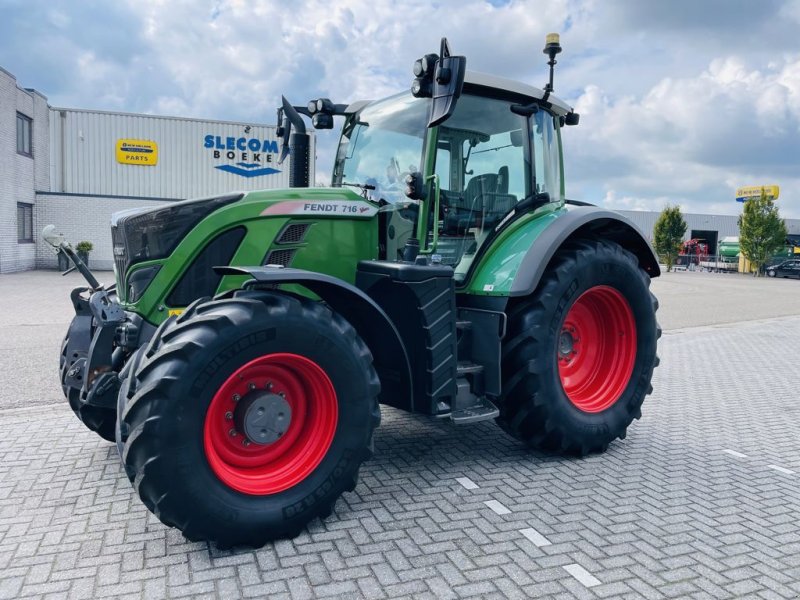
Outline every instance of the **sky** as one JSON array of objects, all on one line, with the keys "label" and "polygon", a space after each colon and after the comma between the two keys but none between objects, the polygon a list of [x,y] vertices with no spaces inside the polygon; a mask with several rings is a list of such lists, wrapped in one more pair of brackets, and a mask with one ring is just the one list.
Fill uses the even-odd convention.
[{"label": "sky", "polygon": [[[667,203],[680,205],[686,213],[738,214],[742,207],[733,200],[737,186],[779,184],[781,215],[800,219],[800,0],[335,0],[211,0],[92,0],[54,3],[50,0],[0,0],[0,65],[15,75],[20,85],[41,91],[53,106],[147,113],[272,124],[281,93],[298,105],[322,96],[341,102],[377,98],[409,88],[414,58],[438,50],[440,37],[447,36],[454,54],[466,55],[468,69],[493,73],[542,87],[547,77],[546,57],[542,52],[546,32],[560,32],[563,51],[558,57],[555,91],[581,114],[581,125],[564,130],[567,196],[616,209],[661,210]],[[318,138],[317,180],[328,178],[337,139],[334,132],[321,132]]]}]

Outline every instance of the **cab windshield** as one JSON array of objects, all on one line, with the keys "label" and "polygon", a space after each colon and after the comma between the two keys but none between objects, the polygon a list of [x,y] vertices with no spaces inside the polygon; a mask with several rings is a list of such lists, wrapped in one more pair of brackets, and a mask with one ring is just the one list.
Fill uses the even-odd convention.
[{"label": "cab windshield", "polygon": [[349,120],[344,127],[335,162],[332,184],[337,187],[350,184],[374,186],[375,190],[367,190],[367,196],[375,200],[382,199],[391,203],[406,200],[404,194],[406,174],[421,170],[421,161],[429,107],[429,102],[404,93],[369,105]]}]

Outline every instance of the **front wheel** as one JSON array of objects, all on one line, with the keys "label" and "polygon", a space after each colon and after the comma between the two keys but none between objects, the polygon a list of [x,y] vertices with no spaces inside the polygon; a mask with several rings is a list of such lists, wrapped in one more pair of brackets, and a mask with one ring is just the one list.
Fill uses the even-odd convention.
[{"label": "front wheel", "polygon": [[296,536],[312,518],[328,516],[340,494],[355,487],[360,464],[372,454],[372,434],[380,419],[377,398],[380,387],[368,348],[346,321],[321,304],[277,293],[241,292],[236,297],[209,301],[195,306],[191,314],[164,323],[142,355],[133,396],[125,405],[120,419],[124,438],[123,463],[142,500],[165,524],[177,527],[191,540],[211,540],[222,546],[245,545],[259,546],[271,539]]},{"label": "front wheel", "polygon": [[766,273],[768,277],[776,277],[776,271],[772,270],[767,270]]},{"label": "front wheel", "polygon": [[498,422],[508,433],[536,448],[579,455],[605,450],[613,439],[625,437],[628,425],[641,416],[641,405],[646,395],[652,391],[651,378],[657,362],[656,345],[661,332],[655,317],[657,302],[649,290],[650,280],[633,255],[614,242],[600,240],[579,240],[571,243],[557,252],[533,295],[517,303],[509,312],[508,333],[503,347],[502,366],[504,382]]}]

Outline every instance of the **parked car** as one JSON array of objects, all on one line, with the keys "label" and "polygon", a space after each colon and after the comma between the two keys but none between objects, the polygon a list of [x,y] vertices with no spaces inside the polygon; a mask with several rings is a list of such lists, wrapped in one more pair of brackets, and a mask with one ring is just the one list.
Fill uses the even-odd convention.
[{"label": "parked car", "polygon": [[787,260],[775,265],[769,267],[765,270],[768,277],[795,277],[800,279],[800,259],[795,259],[791,260]]}]

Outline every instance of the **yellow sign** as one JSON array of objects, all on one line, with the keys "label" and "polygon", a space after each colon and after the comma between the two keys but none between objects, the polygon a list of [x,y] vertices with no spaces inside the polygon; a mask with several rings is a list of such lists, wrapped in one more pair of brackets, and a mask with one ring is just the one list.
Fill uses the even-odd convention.
[{"label": "yellow sign", "polygon": [[747,200],[760,198],[762,191],[766,194],[767,198],[776,199],[779,197],[779,185],[769,185],[765,186],[747,186],[738,188],[736,192],[736,202],[744,202]]},{"label": "yellow sign", "polygon": [[168,311],[168,315],[169,317],[173,316],[177,316],[181,315],[184,311],[184,309],[169,309]]},{"label": "yellow sign", "polygon": [[116,147],[116,158],[119,163],[149,166],[156,166],[158,159],[158,147],[155,142],[146,140],[124,139],[118,139]]}]

